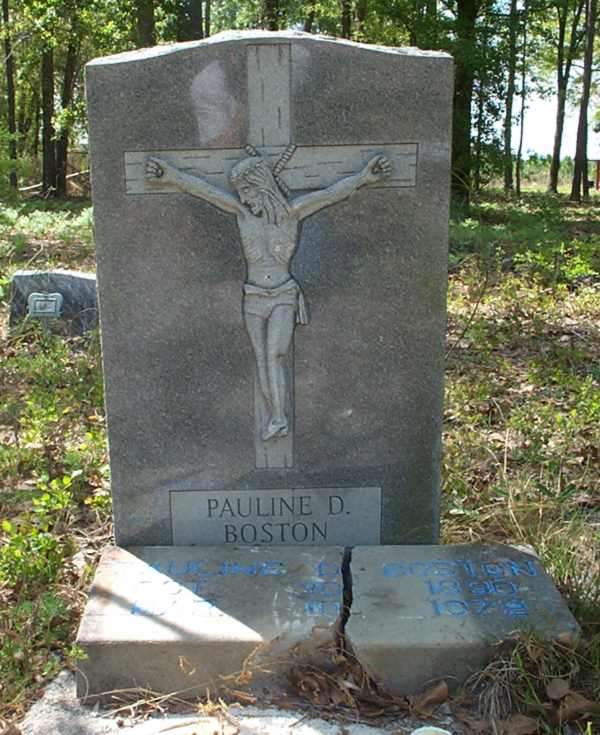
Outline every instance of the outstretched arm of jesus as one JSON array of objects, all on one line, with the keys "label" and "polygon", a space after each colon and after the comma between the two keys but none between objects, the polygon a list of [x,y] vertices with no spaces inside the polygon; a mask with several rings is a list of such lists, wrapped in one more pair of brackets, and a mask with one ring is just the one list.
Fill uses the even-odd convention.
[{"label": "outstretched arm of jesus", "polygon": [[298,197],[291,202],[291,210],[301,220],[327,207],[346,199],[362,186],[376,182],[390,175],[391,171],[391,164],[385,156],[380,155],[372,158],[360,172],[342,179],[327,188],[304,195]]},{"label": "outstretched arm of jesus", "polygon": [[237,214],[244,211],[244,207],[239,200],[227,192],[211,185],[203,178],[185,173],[161,159],[150,157],[146,163],[146,178],[149,182],[170,185],[182,191],[204,200],[228,213]]}]

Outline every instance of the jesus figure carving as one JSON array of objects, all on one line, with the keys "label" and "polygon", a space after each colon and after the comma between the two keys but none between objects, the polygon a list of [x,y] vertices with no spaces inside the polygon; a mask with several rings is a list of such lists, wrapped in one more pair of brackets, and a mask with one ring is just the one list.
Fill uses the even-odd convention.
[{"label": "jesus figure carving", "polygon": [[[208,202],[223,211],[236,216],[247,270],[243,291],[243,316],[256,361],[258,384],[269,414],[260,434],[263,442],[287,435],[290,428],[286,410],[287,385],[285,363],[296,324],[307,324],[308,318],[302,290],[291,274],[290,265],[298,246],[301,222],[317,212],[347,198],[362,186],[374,183],[391,174],[391,163],[382,155],[375,156],[357,173],[339,180],[327,188],[301,195],[289,200],[278,174],[282,167],[282,159],[271,169],[267,161],[257,154],[238,162],[230,172],[230,181],[239,198],[211,184],[201,177],[183,172],[162,159],[149,157],[146,163],[146,177],[149,182],[167,184]],[[282,158],[287,162],[293,151],[293,147]]]}]

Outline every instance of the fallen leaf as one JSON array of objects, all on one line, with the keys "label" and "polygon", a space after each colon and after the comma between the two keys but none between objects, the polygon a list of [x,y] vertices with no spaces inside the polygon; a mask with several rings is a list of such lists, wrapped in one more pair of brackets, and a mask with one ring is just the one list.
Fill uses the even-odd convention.
[{"label": "fallen leaf", "polygon": [[476,718],[469,711],[462,709],[455,709],[454,712],[455,717],[467,728],[468,733],[475,735],[485,735],[492,732],[492,726],[490,721]]},{"label": "fallen leaf", "polygon": [[535,735],[539,732],[538,723],[536,719],[519,714],[515,714],[505,721],[503,732],[507,735]]},{"label": "fallen leaf", "polygon": [[448,688],[446,681],[442,680],[428,689],[418,697],[413,697],[409,698],[411,710],[417,713],[427,716],[433,713],[437,706],[448,700],[449,695]]},{"label": "fallen leaf", "polygon": [[549,698],[553,700],[561,700],[570,692],[570,688],[569,684],[566,680],[555,678],[548,683],[546,687],[546,691]]},{"label": "fallen leaf", "polygon": [[600,714],[600,702],[591,701],[577,692],[571,691],[563,700],[560,705],[558,715],[561,722],[572,720],[576,719],[582,715],[587,714]]},{"label": "fallen leaf", "polygon": [[232,696],[245,704],[256,704],[257,698],[249,693],[239,690],[228,690],[228,694]]}]

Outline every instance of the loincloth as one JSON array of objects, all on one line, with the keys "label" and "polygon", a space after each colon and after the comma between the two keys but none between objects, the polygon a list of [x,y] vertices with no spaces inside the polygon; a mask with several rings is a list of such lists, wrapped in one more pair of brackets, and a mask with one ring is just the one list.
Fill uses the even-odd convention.
[{"label": "loincloth", "polygon": [[269,319],[275,308],[279,306],[294,306],[296,323],[304,325],[308,324],[308,315],[306,303],[301,286],[292,278],[276,288],[266,288],[247,283],[243,285],[244,298],[243,303],[244,314],[250,314],[265,319]]}]

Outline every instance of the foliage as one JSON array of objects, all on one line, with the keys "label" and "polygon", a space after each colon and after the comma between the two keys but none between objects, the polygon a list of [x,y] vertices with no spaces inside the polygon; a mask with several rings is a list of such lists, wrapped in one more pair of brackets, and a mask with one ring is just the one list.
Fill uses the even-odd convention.
[{"label": "foliage", "polygon": [[[47,333],[33,325],[28,325],[4,337],[0,359],[0,627],[3,633],[0,643],[0,720],[5,710],[18,711],[32,696],[33,689],[64,666],[74,664],[77,652],[72,643],[74,631],[96,546],[106,539],[110,508],[99,341],[97,333],[89,338],[67,338]],[[7,266],[2,278],[6,284],[11,271],[34,261],[40,268],[48,264],[71,267],[87,263],[90,257],[90,208],[79,205],[31,204],[3,209],[0,225],[0,251]],[[4,289],[0,302],[3,315],[8,316],[8,288]]]},{"label": "foliage", "polygon": [[530,194],[519,204],[497,198],[476,202],[473,210],[479,218],[452,222],[452,258],[456,275],[450,281],[448,381],[445,447],[446,539],[482,538],[513,539],[533,546],[567,595],[581,622],[597,632],[600,601],[600,518],[599,514],[600,442],[600,344],[598,328],[600,321],[600,211],[567,206],[555,195]]}]

